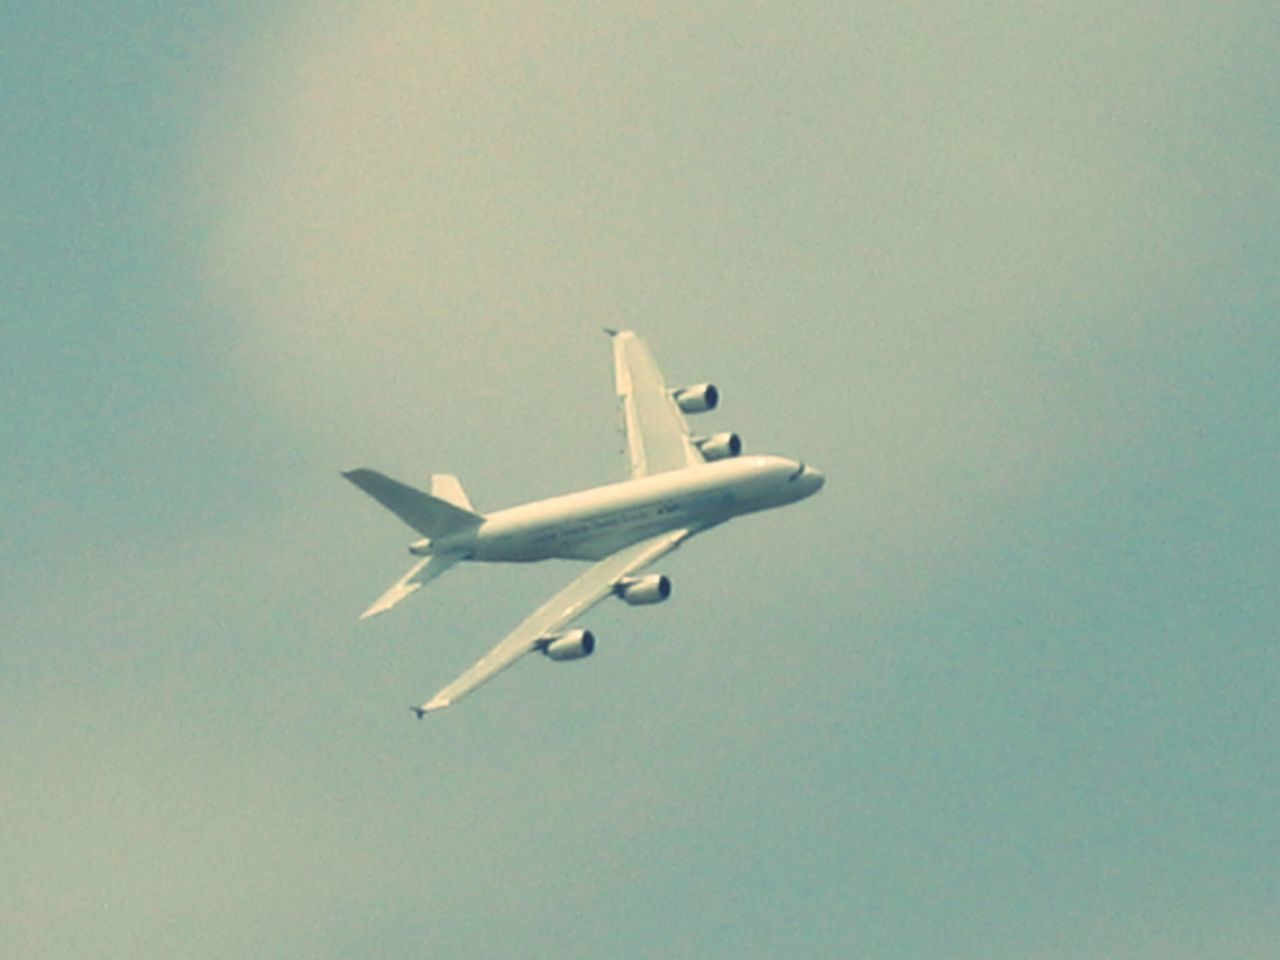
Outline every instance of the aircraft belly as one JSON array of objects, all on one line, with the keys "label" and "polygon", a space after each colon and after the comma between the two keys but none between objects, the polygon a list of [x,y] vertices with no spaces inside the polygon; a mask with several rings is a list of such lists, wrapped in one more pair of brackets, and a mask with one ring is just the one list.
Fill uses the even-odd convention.
[{"label": "aircraft belly", "polygon": [[527,516],[499,520],[481,529],[474,559],[509,562],[529,562],[554,558],[598,561],[639,541],[673,529],[714,525],[737,513],[760,508],[740,491],[723,488],[704,488],[676,490],[665,496],[613,503],[593,510],[573,510],[550,516],[531,517]]},{"label": "aircraft belly", "polygon": [[683,512],[657,508],[641,511],[616,512],[570,519],[526,529],[498,532],[482,539],[475,555],[478,560],[520,562],[554,559],[600,560],[639,541],[682,526],[688,521]]},{"label": "aircraft belly", "polygon": [[650,524],[625,530],[583,535],[575,539],[563,541],[558,547],[555,556],[562,559],[601,560],[632,544],[665,531],[668,527],[664,524]]}]

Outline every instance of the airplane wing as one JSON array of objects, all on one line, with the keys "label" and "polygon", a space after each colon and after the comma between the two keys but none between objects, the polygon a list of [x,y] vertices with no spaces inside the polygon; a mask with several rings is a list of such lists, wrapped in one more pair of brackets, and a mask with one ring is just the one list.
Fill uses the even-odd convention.
[{"label": "airplane wing", "polygon": [[688,425],[679,407],[671,395],[646,343],[631,331],[608,331],[613,338],[616,390],[623,410],[632,478],[688,467],[705,461],[692,441]]},{"label": "airplane wing", "polygon": [[536,610],[485,656],[426,703],[414,709],[418,716],[450,706],[526,654],[538,648],[547,637],[563,628],[612,593],[620,580],[650,564],[674,549],[695,531],[683,529],[667,532],[625,548],[597,563]]}]

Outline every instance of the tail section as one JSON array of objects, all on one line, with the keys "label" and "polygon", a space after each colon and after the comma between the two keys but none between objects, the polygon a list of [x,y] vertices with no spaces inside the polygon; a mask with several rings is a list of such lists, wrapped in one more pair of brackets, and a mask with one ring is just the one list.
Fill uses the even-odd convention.
[{"label": "tail section", "polygon": [[360,617],[366,619],[389,610],[421,588],[424,584],[446,572],[466,556],[466,550],[445,544],[435,553],[431,540],[463,532],[482,523],[485,517],[475,511],[456,477],[446,474],[433,475],[429,494],[404,484],[374,470],[359,468],[342,475],[428,540],[411,546],[410,552],[423,557],[405,575],[382,594]]},{"label": "tail section", "polygon": [[431,495],[401,483],[374,470],[360,468],[343,473],[344,477],[397,516],[406,524],[428,538],[436,538],[479,525],[485,518],[473,510],[456,477],[441,474],[433,477]]}]

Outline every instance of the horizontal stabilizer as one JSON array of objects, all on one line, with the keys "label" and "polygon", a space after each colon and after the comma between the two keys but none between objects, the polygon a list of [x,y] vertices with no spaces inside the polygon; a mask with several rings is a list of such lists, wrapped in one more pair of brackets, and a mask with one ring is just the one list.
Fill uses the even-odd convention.
[{"label": "horizontal stabilizer", "polygon": [[344,477],[397,516],[410,527],[429,538],[436,538],[482,523],[484,516],[404,484],[374,470],[360,468],[343,473]]},{"label": "horizontal stabilizer", "polygon": [[429,556],[418,562],[399,580],[386,591],[367,609],[362,613],[360,619],[366,619],[389,610],[414,593],[426,583],[444,573],[462,559],[462,553],[443,553]]}]

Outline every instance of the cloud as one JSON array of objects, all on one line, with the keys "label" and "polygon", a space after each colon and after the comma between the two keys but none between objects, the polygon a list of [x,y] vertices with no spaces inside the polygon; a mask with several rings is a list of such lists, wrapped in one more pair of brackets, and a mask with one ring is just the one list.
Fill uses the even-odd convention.
[{"label": "cloud", "polygon": [[[587,956],[649,938],[733,936],[758,953],[789,908],[793,932],[930,947],[981,938],[1010,914],[1000,890],[1021,891],[1023,936],[1064,944],[1063,915],[1096,923],[1098,943],[1132,947],[1198,925],[1209,948],[1261,938],[1271,864],[1255,857],[1266,679],[1254,668],[1264,644],[1268,417],[1274,334],[1241,351],[1245,328],[1202,320],[1274,289],[1273,259],[1231,253],[1275,232],[1269,207],[1244,188],[1273,140],[1218,107],[1244,99],[1242,28],[1219,13],[1104,7],[698,5],[676,13],[566,5],[374,3],[292,6],[255,41],[223,47],[227,70],[175,177],[204,236],[199,273],[236,336],[232,374],[273,422],[255,434],[204,376],[191,392],[224,427],[182,417],[141,459],[114,447],[110,483],[72,463],[69,480],[111,524],[65,522],[11,567],[5,759],[8,952],[165,952],[199,942],[215,953],[335,954],[376,939],[385,954],[537,943]],[[357,625],[356,613],[408,565],[395,521],[345,488],[326,464],[459,470],[485,507],[609,475],[605,324],[641,326],[670,375],[719,379],[727,397],[716,423],[826,468],[829,486],[809,504],[735,524],[671,559],[681,600],[644,618],[600,609],[601,652],[584,673],[530,662],[464,712],[416,725],[403,706],[436,688],[564,579],[567,566],[460,571],[397,618]],[[1173,825],[1159,861],[1131,859],[1147,837],[1112,812],[1146,788],[1164,798],[1149,823]],[[1212,852],[1242,922],[1204,922],[1202,849]],[[1231,711],[1180,701],[1167,667],[1194,676],[1217,670]],[[1105,763],[1153,743],[1167,782]],[[171,395],[137,383],[157,422],[169,422]],[[1256,231],[1238,242],[1226,210],[1249,212]],[[1257,42],[1256,76],[1274,73],[1273,44]],[[761,868],[724,894],[747,849]],[[66,378],[71,415],[92,401]]]},{"label": "cloud", "polygon": [[[1118,20],[1106,6],[939,12],[870,3],[849,11],[703,5],[678,13],[496,3],[458,9],[377,1],[353,9],[298,7],[234,61],[225,98],[196,139],[187,172],[211,223],[204,273],[237,330],[236,366],[251,392],[337,462],[476,469],[476,448],[540,462],[553,442],[573,474],[594,470],[608,441],[608,362],[594,331],[603,324],[640,326],[673,377],[721,368],[749,445],[790,446],[839,477],[858,477],[861,521],[899,540],[949,525],[958,542],[1011,501],[1036,497],[1067,475],[1111,467],[1163,417],[1161,372],[1150,360],[1194,351],[1197,334],[1162,311],[1196,257],[1196,213],[1166,144],[1204,103],[1168,94],[1177,69],[1209,77],[1223,54],[1195,52],[1207,24],[1193,11],[1172,20],[1140,5]],[[601,439],[589,452],[560,439],[571,428]],[[544,475],[546,492],[565,481]]]},{"label": "cloud", "polygon": [[605,61],[613,42],[585,24],[515,5],[443,14],[431,8],[376,2],[336,17],[299,13],[287,26],[288,43],[264,43],[252,52],[223,109],[211,117],[192,155],[192,173],[212,222],[206,274],[240,330],[238,358],[255,389],[301,424],[320,430],[339,420],[390,431],[406,412],[436,408],[456,385],[466,382],[478,393],[519,378],[514,362],[522,353],[554,342],[557,331],[597,328],[611,320],[617,306],[608,286],[637,230],[645,230],[645,154],[602,134],[637,105]]}]

